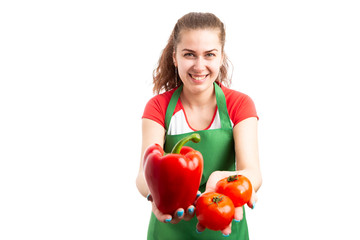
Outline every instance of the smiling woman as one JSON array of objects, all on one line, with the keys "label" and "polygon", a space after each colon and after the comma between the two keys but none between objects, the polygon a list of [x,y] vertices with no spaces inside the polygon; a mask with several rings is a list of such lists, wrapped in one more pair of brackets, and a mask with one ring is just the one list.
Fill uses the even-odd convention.
[{"label": "smiling woman", "polygon": [[212,91],[211,85],[219,76],[220,67],[223,62],[222,47],[219,38],[219,30],[209,29],[204,29],[202,30],[192,30],[184,31],[180,41],[176,47],[173,56],[173,60],[175,68],[178,68],[178,73],[184,85],[184,95],[187,90],[191,90],[192,95],[204,90]]},{"label": "smiling woman", "polygon": [[[207,60],[214,58],[221,57],[220,72],[217,81],[229,86],[231,81],[228,77],[228,67],[229,65],[227,57],[224,51],[225,39],[225,31],[224,24],[214,15],[210,13],[192,13],[184,16],[178,20],[170,36],[167,44],[163,51],[158,63],[158,67],[154,71],[153,77],[154,81],[154,86],[153,91],[159,93],[163,90],[168,91],[182,84],[178,79],[182,77],[178,75],[178,65],[176,62],[177,57],[182,56],[187,59],[198,59],[199,54]],[[191,31],[191,34],[185,34]],[[206,38],[210,36],[210,40]]]},{"label": "smiling woman", "polygon": [[[194,133],[198,133],[202,140],[193,147],[204,156],[204,166],[199,191],[208,192],[215,188],[215,184],[221,179],[233,175],[245,175],[252,183],[254,193],[246,204],[253,209],[257,198],[255,193],[260,187],[262,183],[258,157],[257,136],[257,115],[254,104],[247,95],[225,87],[223,83],[229,83],[227,76],[227,59],[224,51],[225,35],[224,24],[214,15],[210,13],[190,13],[179,19],[160,58],[158,67],[154,70],[154,92],[159,93],[148,101],[143,114],[142,143],[141,162],[137,179],[137,186],[140,193],[151,202],[158,193],[150,189],[144,178],[143,156],[148,146],[156,143],[163,147],[165,152],[169,152],[179,140]],[[194,218],[195,207],[193,205],[182,207],[170,212],[161,212],[153,201],[152,212],[148,232],[148,239],[168,239],[169,235],[173,239],[220,239],[222,234],[230,239],[248,239],[248,229],[243,207],[236,207],[234,217],[236,221],[225,224],[219,231],[213,231],[208,229]],[[172,184],[167,194],[174,195],[182,189],[191,189],[195,183],[189,182],[185,184]],[[155,171],[160,171],[158,167]],[[160,94],[162,90],[166,91]]]}]

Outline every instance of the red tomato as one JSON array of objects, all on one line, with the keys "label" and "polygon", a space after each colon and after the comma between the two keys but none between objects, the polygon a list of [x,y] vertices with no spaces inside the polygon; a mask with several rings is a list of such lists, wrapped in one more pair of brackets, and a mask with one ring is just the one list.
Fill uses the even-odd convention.
[{"label": "red tomato", "polygon": [[209,229],[216,231],[225,229],[229,225],[233,219],[235,210],[234,205],[229,197],[225,196],[225,195],[214,192],[203,193],[197,200],[195,210],[197,218],[200,224]]},{"label": "red tomato", "polygon": [[242,206],[250,201],[252,193],[252,187],[251,183],[248,178],[242,175],[236,175],[225,178],[217,182],[216,186],[215,191],[230,197],[233,202],[235,207],[238,207]]}]

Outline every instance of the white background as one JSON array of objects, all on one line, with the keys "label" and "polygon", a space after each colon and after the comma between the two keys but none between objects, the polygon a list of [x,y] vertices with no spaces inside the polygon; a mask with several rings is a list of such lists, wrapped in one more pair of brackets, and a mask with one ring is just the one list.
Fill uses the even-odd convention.
[{"label": "white background", "polygon": [[234,66],[232,88],[247,94],[254,100],[260,118],[259,129],[261,164],[264,179],[256,209],[247,211],[251,239],[360,239],[358,228],[359,207],[360,117],[359,109],[360,51],[360,10],[358,1],[306,1],[102,1],[14,1],[0,2],[0,239],[124,239],[124,234],[134,239],[145,239],[151,205],[137,192],[135,181],[140,159],[141,131],[141,117],[145,104],[152,95],[152,71],[177,19],[191,11],[207,11],[215,13],[225,24],[227,29],[226,51]]}]

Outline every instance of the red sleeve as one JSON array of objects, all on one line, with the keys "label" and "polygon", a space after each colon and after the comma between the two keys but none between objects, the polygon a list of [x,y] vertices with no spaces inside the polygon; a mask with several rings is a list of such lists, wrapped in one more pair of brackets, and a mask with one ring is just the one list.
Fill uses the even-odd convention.
[{"label": "red sleeve", "polygon": [[222,89],[224,93],[226,100],[228,111],[230,118],[234,125],[234,126],[238,123],[247,118],[252,117],[256,117],[258,120],[259,118],[256,111],[255,105],[252,99],[247,95],[243,93],[222,86]]},{"label": "red sleeve", "polygon": [[142,118],[150,119],[156,122],[165,127],[165,116],[167,108],[173,93],[174,93],[175,89],[172,90],[158,95],[157,95],[150,99],[146,104]]}]

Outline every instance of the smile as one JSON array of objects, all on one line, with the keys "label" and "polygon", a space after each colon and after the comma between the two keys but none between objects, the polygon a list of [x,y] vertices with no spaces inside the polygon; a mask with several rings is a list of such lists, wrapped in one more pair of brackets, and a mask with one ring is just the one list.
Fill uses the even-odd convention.
[{"label": "smile", "polygon": [[191,78],[192,78],[197,81],[201,81],[205,79],[209,74],[205,75],[195,75],[189,74]]}]

